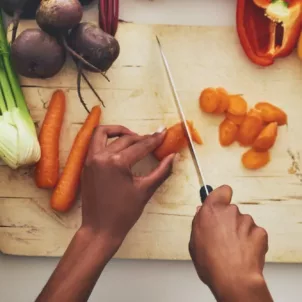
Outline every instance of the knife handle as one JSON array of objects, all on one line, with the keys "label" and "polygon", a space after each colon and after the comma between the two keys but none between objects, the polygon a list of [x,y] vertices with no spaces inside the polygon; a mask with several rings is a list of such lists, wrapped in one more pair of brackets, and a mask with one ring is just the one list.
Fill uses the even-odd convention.
[{"label": "knife handle", "polygon": [[[201,202],[204,203],[204,202],[208,196],[206,190],[204,185],[202,188],[201,186],[200,193]],[[211,186],[207,185],[206,186],[209,194],[210,193],[214,190],[213,189]]]}]

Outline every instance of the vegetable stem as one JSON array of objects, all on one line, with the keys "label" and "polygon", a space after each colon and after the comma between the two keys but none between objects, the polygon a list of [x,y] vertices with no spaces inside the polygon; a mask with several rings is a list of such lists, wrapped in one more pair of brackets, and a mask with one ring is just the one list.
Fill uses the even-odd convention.
[{"label": "vegetable stem", "polygon": [[2,58],[0,58],[0,81],[4,98],[6,102],[7,108],[9,111],[13,108],[16,107],[14,100],[14,98],[9,81],[6,73],[5,70]]}]

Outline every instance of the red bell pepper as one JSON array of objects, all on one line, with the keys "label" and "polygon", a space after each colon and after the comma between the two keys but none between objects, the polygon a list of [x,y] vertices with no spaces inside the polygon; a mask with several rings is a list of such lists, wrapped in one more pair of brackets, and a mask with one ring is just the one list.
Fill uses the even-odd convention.
[{"label": "red bell pepper", "polygon": [[288,56],[292,52],[296,45],[302,28],[302,0],[237,0],[237,14],[236,19],[238,35],[242,46],[249,59],[256,64],[262,66],[267,66],[273,64],[276,58]]}]

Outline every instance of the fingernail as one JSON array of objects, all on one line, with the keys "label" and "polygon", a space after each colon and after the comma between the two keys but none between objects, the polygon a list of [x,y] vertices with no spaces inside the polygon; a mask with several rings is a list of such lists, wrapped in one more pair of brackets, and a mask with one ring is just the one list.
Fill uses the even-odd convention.
[{"label": "fingernail", "polygon": [[159,134],[164,132],[166,129],[166,127],[164,126],[160,126],[154,134],[157,133]]}]

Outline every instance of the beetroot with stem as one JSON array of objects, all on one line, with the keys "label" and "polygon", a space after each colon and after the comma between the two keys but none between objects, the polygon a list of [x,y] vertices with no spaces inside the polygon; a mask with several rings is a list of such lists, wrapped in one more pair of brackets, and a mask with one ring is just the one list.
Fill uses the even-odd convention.
[{"label": "beetroot with stem", "polygon": [[[68,39],[69,44],[77,53],[83,57],[94,66],[101,70],[105,72],[110,68],[119,55],[120,51],[120,47],[118,41],[113,37],[105,32],[94,24],[86,22],[83,22],[73,28],[70,33]],[[102,102],[98,95],[95,91],[87,78],[83,72],[82,67],[92,71],[89,66],[82,64],[82,62],[77,62],[78,72],[78,78],[77,82],[78,94],[80,99],[85,107],[85,104],[81,94],[81,77],[85,78],[84,79],[95,94],[99,99]]]},{"label": "beetroot with stem", "polygon": [[51,36],[39,29],[27,29],[20,34],[11,46],[11,52],[12,60],[17,72],[25,77],[36,78],[48,78],[53,76],[59,72],[63,66],[65,61],[65,51],[55,38]]},{"label": "beetroot with stem", "polygon": [[93,70],[97,72],[102,72],[79,55],[71,48],[67,45],[65,37],[68,31],[75,26],[81,21],[83,14],[83,9],[81,3],[77,0],[42,0],[36,14],[36,20],[41,29],[47,32],[52,35],[59,37],[60,40],[67,51],[74,57],[81,61],[85,64],[90,66]]},{"label": "beetroot with stem", "polygon": [[[120,51],[120,47],[118,41],[112,36],[108,34],[94,24],[87,22],[83,22],[73,28],[70,33],[68,38],[68,42],[71,48],[73,49],[90,63],[95,66],[102,71],[105,72],[111,67],[114,61],[118,58]],[[89,66],[82,66],[92,71]]]}]

